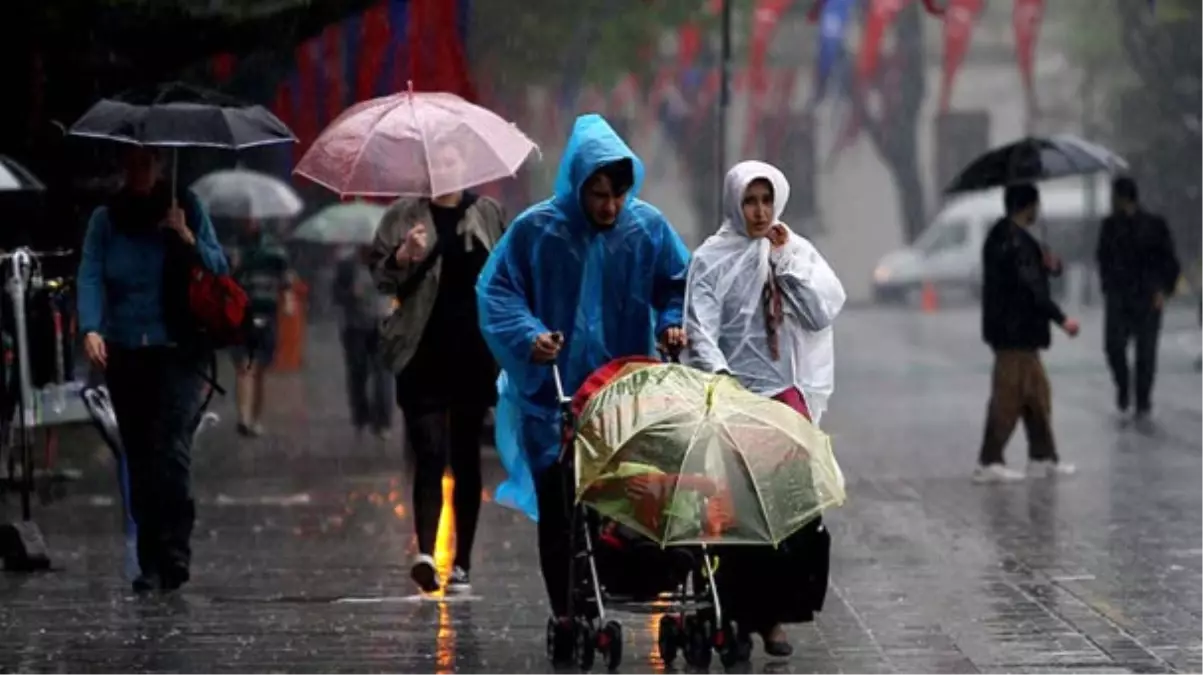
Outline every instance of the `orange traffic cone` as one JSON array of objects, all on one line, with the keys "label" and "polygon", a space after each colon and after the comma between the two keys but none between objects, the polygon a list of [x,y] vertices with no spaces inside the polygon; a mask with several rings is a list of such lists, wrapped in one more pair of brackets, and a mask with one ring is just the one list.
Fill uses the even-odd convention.
[{"label": "orange traffic cone", "polygon": [[921,309],[923,313],[935,313],[938,309],[939,301],[937,291],[934,284],[929,281],[925,281],[922,286],[921,295]]}]

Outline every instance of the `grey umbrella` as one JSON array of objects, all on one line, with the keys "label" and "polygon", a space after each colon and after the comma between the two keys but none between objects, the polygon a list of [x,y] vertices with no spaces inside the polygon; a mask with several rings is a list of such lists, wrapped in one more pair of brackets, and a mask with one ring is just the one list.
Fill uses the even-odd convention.
[{"label": "grey umbrella", "polygon": [[217,171],[206,175],[192,185],[192,190],[207,208],[212,216],[239,219],[267,219],[288,218],[298,215],[303,209],[303,201],[288,184],[271,175],[243,169]]},{"label": "grey umbrella", "polygon": [[45,190],[44,185],[27,169],[15,161],[0,154],[0,192],[41,192]]}]

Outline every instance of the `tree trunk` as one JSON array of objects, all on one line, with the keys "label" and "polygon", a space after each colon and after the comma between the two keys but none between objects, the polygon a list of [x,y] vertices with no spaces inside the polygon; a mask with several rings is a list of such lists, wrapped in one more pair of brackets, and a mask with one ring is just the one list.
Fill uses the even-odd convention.
[{"label": "tree trunk", "polygon": [[926,195],[918,155],[918,123],[926,91],[926,77],[923,44],[923,8],[915,2],[900,12],[896,23],[895,52],[882,65],[877,85],[883,101],[881,118],[877,119],[870,112],[867,99],[870,83],[857,83],[850,97],[857,115],[894,179],[896,189],[903,236],[906,242],[913,242],[927,226]]}]

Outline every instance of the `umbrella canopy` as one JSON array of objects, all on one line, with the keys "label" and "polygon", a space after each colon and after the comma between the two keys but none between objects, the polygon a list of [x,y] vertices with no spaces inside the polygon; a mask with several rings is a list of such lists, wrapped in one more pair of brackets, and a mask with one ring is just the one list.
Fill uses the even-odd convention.
[{"label": "umbrella canopy", "polygon": [[680,365],[626,359],[603,368],[586,382],[573,402],[578,414],[574,447],[577,501],[665,546],[707,544],[778,544],[819,515],[824,509],[841,504],[845,499],[844,481],[827,436],[788,406],[744,390],[733,378],[708,374]]},{"label": "umbrella canopy", "polygon": [[206,147],[235,150],[274,144],[295,142],[295,137],[284,123],[262,106],[248,104],[220,93],[180,83],[171,83],[151,89],[131,91],[112,99],[102,99],[91,107],[69,130],[70,135],[155,147]]},{"label": "umbrella canopy", "polygon": [[45,186],[25,167],[8,157],[0,155],[0,192],[41,192],[45,190]]},{"label": "umbrella canopy", "polygon": [[460,191],[513,175],[537,146],[513,125],[492,112],[449,93],[418,93],[408,92],[362,102],[349,109],[323,131],[298,164],[294,172],[343,196],[389,197],[408,196],[436,196]]},{"label": "umbrella canopy", "polygon": [[206,175],[192,185],[192,190],[206,206],[211,216],[240,219],[265,219],[290,218],[299,214],[303,209],[303,202],[290,185],[271,175],[243,169],[217,171]]},{"label": "umbrella canopy", "polygon": [[352,202],[332,205],[305,220],[292,234],[292,238],[316,243],[334,245],[366,245],[372,243],[378,225],[386,209],[381,206],[360,202]]},{"label": "umbrella canopy", "polygon": [[1092,174],[1102,172],[1114,173],[1126,170],[1128,165],[1122,157],[1103,147],[1070,135],[1059,135],[1049,138],[1028,138],[991,150],[977,158],[958,174],[946,189],[946,193],[970,192],[1019,183],[1036,182],[1063,177]]}]

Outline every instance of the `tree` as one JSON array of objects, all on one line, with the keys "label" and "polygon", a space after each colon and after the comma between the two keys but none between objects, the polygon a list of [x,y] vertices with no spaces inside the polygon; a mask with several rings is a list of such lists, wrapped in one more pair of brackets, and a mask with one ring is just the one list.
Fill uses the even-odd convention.
[{"label": "tree", "polygon": [[[859,83],[853,86],[850,97],[855,118],[868,134],[894,180],[905,240],[912,243],[927,225],[926,201],[918,153],[918,124],[926,90],[926,80],[923,27],[926,10],[918,3],[911,3],[900,12],[894,25],[895,36],[893,53],[883,59],[877,81],[873,83]],[[873,94],[877,94],[878,112],[874,113]]]},{"label": "tree", "polygon": [[[1114,0],[1113,11],[1099,11],[1109,6],[1088,0],[1062,4],[1058,17],[1067,36],[1068,56],[1085,71],[1085,95],[1098,103],[1096,114],[1087,116],[1087,133],[1105,141],[1128,159],[1133,173],[1142,185],[1142,200],[1168,217],[1183,258],[1198,260],[1200,244],[1201,212],[1200,186],[1202,179],[1198,147],[1203,143],[1200,127],[1200,61],[1203,56],[1198,27],[1203,16],[1199,0],[1159,0],[1154,11],[1146,3]],[[1090,31],[1079,30],[1086,21],[1092,26]]]}]

